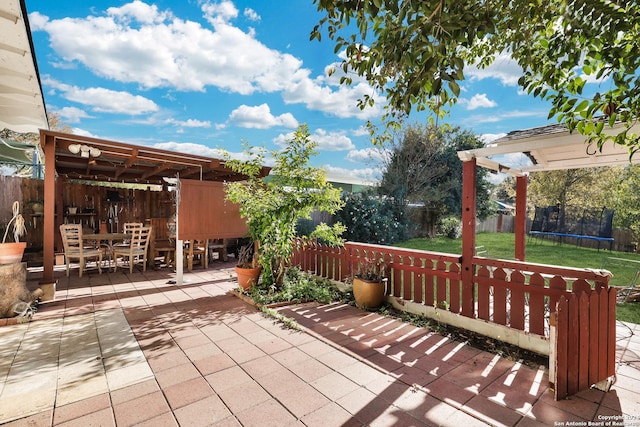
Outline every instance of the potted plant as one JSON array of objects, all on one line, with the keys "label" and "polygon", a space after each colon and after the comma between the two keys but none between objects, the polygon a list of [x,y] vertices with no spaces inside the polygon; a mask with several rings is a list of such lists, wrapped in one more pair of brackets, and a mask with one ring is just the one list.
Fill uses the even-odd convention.
[{"label": "potted plant", "polygon": [[[14,201],[12,208],[12,217],[7,224],[4,233],[2,242],[0,245],[0,264],[10,264],[20,262],[22,259],[24,251],[26,247],[26,242],[20,242],[19,238],[25,234],[26,230],[24,219],[20,212],[20,205],[18,201]],[[13,228],[13,232],[14,242],[6,242],[7,237],[11,228]]]},{"label": "potted plant", "polygon": [[257,283],[262,269],[259,263],[255,243],[253,242],[241,247],[238,251],[237,264],[235,268],[238,280],[238,284],[244,291]]},{"label": "potted plant", "polygon": [[358,262],[357,269],[353,279],[353,292],[356,304],[359,308],[368,309],[376,309],[381,306],[385,298],[387,281],[386,272],[387,267],[382,259],[369,258],[365,258]]}]

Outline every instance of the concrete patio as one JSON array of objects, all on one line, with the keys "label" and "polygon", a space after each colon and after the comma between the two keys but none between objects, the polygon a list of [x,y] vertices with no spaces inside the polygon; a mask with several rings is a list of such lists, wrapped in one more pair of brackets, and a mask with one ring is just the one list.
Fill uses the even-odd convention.
[{"label": "concrete patio", "polygon": [[[435,333],[345,305],[302,304],[278,308],[279,313],[295,319],[301,330],[289,329],[228,292],[234,288],[232,263],[214,262],[208,270],[198,269],[185,275],[186,282],[179,287],[171,282],[174,276],[168,269],[101,274],[95,271],[78,278],[76,269],[68,279],[58,267],[54,273],[59,280],[55,301],[43,304],[30,323],[0,327],[0,424],[11,426],[118,426],[141,425],[345,426],[354,425],[392,426],[561,425],[569,422],[590,421],[630,426],[640,425],[640,325],[618,323],[618,360],[616,381],[609,393],[591,390],[557,403],[548,387],[548,369],[505,359]],[[37,287],[33,270],[28,287]]]}]

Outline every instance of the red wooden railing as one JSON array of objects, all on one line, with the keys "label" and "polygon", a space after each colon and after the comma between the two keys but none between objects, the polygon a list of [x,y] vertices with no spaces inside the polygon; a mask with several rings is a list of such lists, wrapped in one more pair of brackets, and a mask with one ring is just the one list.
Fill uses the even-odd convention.
[{"label": "red wooden railing", "polygon": [[[500,325],[550,340],[551,334],[557,332],[556,348],[549,348],[550,359],[555,385],[563,390],[556,398],[567,392],[576,393],[572,383],[576,368],[580,373],[579,389],[584,389],[584,378],[589,378],[586,388],[613,375],[615,352],[615,290],[608,287],[609,276],[606,272],[478,257],[473,257],[474,272],[471,283],[463,283],[461,272],[461,257],[456,255],[350,242],[340,248],[309,242],[299,244],[291,263],[319,276],[334,280],[343,281],[352,275],[359,260],[365,258],[383,259],[389,269],[388,295],[403,300]],[[585,357],[582,352],[588,341],[591,351]],[[575,365],[576,355],[589,361]],[[578,308],[579,317],[572,316],[573,304]],[[581,366],[597,366],[586,371]],[[556,329],[549,327],[557,318]],[[565,317],[565,303],[570,309]],[[592,354],[599,354],[597,364]],[[572,354],[565,361],[563,354]]]}]

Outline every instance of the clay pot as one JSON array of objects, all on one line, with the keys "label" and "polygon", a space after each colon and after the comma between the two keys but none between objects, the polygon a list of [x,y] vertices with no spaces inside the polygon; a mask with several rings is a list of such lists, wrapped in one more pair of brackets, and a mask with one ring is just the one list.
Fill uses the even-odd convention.
[{"label": "clay pot", "polygon": [[357,307],[364,309],[376,309],[381,306],[385,298],[385,289],[386,281],[380,281],[377,282],[364,280],[357,277],[353,279],[353,292]]},{"label": "clay pot", "polygon": [[238,281],[238,285],[244,290],[245,290],[258,283],[258,281],[261,271],[262,267],[254,268],[241,268],[236,266],[235,270],[237,274]]},{"label": "clay pot", "polygon": [[0,243],[0,264],[10,264],[14,263],[21,262],[26,246],[26,242],[10,242],[6,243]]}]

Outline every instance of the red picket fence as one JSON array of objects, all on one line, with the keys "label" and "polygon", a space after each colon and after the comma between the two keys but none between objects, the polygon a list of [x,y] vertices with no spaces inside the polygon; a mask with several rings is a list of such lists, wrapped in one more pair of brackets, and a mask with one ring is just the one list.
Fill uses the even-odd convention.
[{"label": "red picket fence", "polygon": [[[550,348],[548,353],[559,360],[550,360],[556,388],[566,389],[568,393],[575,394],[574,375],[577,366],[572,359],[578,356],[589,360],[588,365],[599,367],[585,371],[579,369],[579,390],[584,389],[611,376],[615,355],[615,290],[608,287],[609,275],[597,271],[477,257],[473,257],[473,283],[463,283],[461,276],[461,256],[448,254],[350,242],[341,248],[301,241],[290,263],[318,276],[343,282],[352,275],[359,260],[365,258],[383,259],[389,269],[388,296],[514,329],[526,334],[536,335],[550,341],[552,332],[565,333],[556,340],[568,344],[566,348]],[[571,308],[574,303],[582,317],[568,317],[571,326],[565,326],[564,305],[568,301]],[[581,355],[585,341],[600,354],[597,365],[592,356]],[[565,363],[562,354],[572,354]],[[550,327],[557,316],[556,330]],[[584,387],[584,374],[589,384]],[[589,295],[588,301],[578,298]]]},{"label": "red picket fence", "polygon": [[616,332],[615,324],[616,292],[615,288],[588,290],[574,293],[567,298],[563,295],[557,303],[557,310],[553,317],[552,324],[555,323],[556,332],[553,353],[554,357],[550,357],[550,380],[553,384],[556,399],[559,400],[576,393],[615,375],[615,350]]}]

